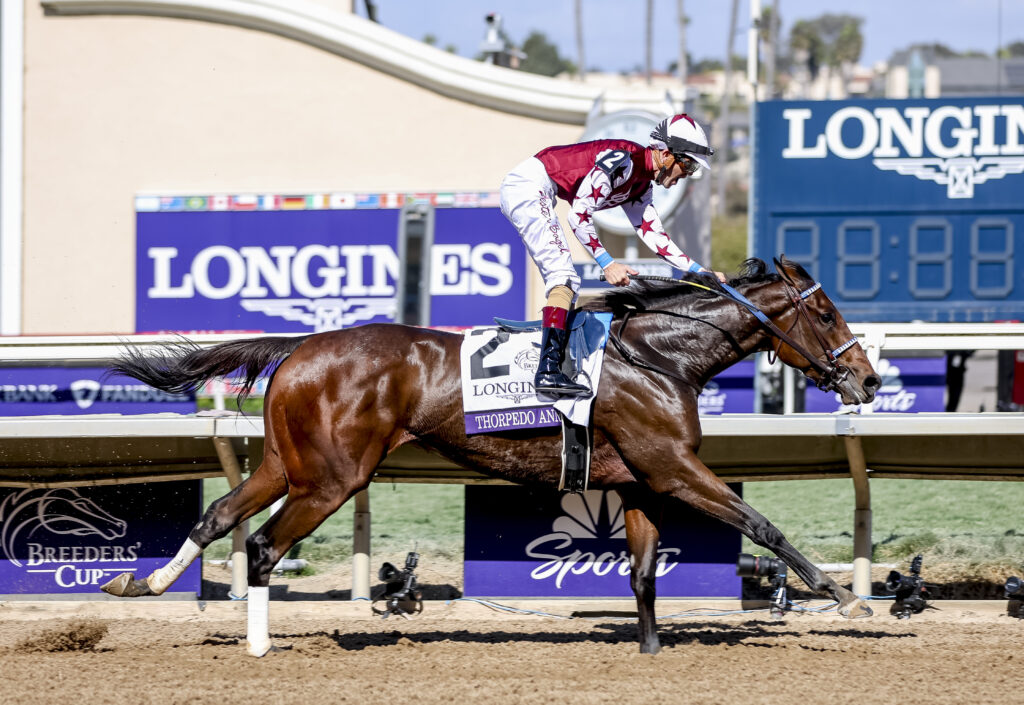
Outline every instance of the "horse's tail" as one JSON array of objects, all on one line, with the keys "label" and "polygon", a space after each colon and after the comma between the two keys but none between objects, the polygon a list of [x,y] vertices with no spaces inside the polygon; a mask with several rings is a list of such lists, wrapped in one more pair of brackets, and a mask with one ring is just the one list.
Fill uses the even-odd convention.
[{"label": "horse's tail", "polygon": [[245,398],[259,377],[272,374],[277,365],[298,348],[309,336],[293,337],[265,337],[231,341],[204,349],[185,337],[180,341],[164,345],[156,352],[129,347],[119,358],[108,363],[108,369],[137,379],[152,387],[173,394],[182,394],[196,391],[209,379],[234,373],[243,377],[239,399]]}]

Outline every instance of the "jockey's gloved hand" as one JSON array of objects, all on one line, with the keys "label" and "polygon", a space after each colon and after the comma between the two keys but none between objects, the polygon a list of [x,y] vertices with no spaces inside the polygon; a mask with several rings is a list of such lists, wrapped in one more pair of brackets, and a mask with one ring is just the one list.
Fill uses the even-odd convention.
[{"label": "jockey's gloved hand", "polygon": [[718,271],[714,271],[702,268],[698,273],[706,275],[711,277],[715,277],[719,282],[723,283],[727,283],[727,278],[725,274]]}]

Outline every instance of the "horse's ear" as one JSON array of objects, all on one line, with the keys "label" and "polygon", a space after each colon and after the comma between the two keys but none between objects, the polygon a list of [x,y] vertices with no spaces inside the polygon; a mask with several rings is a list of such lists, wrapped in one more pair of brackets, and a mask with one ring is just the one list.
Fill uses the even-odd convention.
[{"label": "horse's ear", "polygon": [[776,269],[780,274],[796,281],[814,281],[809,273],[799,264],[788,259],[783,254],[778,258],[773,258]]}]

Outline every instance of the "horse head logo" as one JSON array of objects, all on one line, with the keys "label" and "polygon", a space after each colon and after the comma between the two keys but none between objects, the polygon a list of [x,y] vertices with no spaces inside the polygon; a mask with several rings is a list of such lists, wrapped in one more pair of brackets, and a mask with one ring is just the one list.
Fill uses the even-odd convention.
[{"label": "horse head logo", "polygon": [[42,529],[58,535],[87,536],[98,536],[107,541],[123,537],[127,528],[126,522],[110,514],[92,500],[82,496],[75,489],[63,488],[46,490],[25,490],[8,495],[0,504],[0,556],[17,566],[22,566],[15,553],[15,543],[19,537],[27,539]]}]

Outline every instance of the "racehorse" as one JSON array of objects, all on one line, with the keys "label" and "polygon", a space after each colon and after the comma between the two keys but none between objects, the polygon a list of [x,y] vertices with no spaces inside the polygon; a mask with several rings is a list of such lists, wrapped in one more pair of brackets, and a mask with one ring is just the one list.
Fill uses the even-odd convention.
[{"label": "racehorse", "polygon": [[[286,494],[285,505],[247,539],[249,600],[248,651],[260,657],[270,649],[266,595],[271,569],[288,551],[354,494],[368,486],[379,463],[393,450],[411,442],[485,474],[518,482],[554,486],[559,481],[561,436],[555,428],[467,436],[464,428],[460,374],[460,334],[393,324],[370,325],[292,338],[266,337],[229,342],[202,349],[185,341],[152,357],[131,348],[111,368],[167,392],[193,391],[209,378],[244,370],[246,389],[269,367],[275,365],[265,398],[265,451],[262,463],[245,482],[210,505],[175,559],[142,581],[125,572],[103,588],[122,597],[159,594],[213,541]],[[664,285],[638,283],[608,292],[586,308],[612,311],[611,338],[593,411],[592,487],[618,491],[625,509],[628,548],[632,555],[631,586],[638,604],[640,652],[655,653],[660,649],[655,622],[655,577],[660,518],[671,496],[725,522],[782,558],[811,589],[833,596],[843,617],[871,615],[866,603],[816,568],[768,521],[733,492],[698,457],[701,435],[697,398],[705,384],[717,373],[754,351],[770,351],[826,389],[837,391],[845,404],[869,403],[882,383],[837,309],[802,267],[783,258],[770,274],[761,260],[747,260],[740,276],[729,283],[777,328],[770,334],[763,323],[703,277],[689,274],[690,282]]]}]

